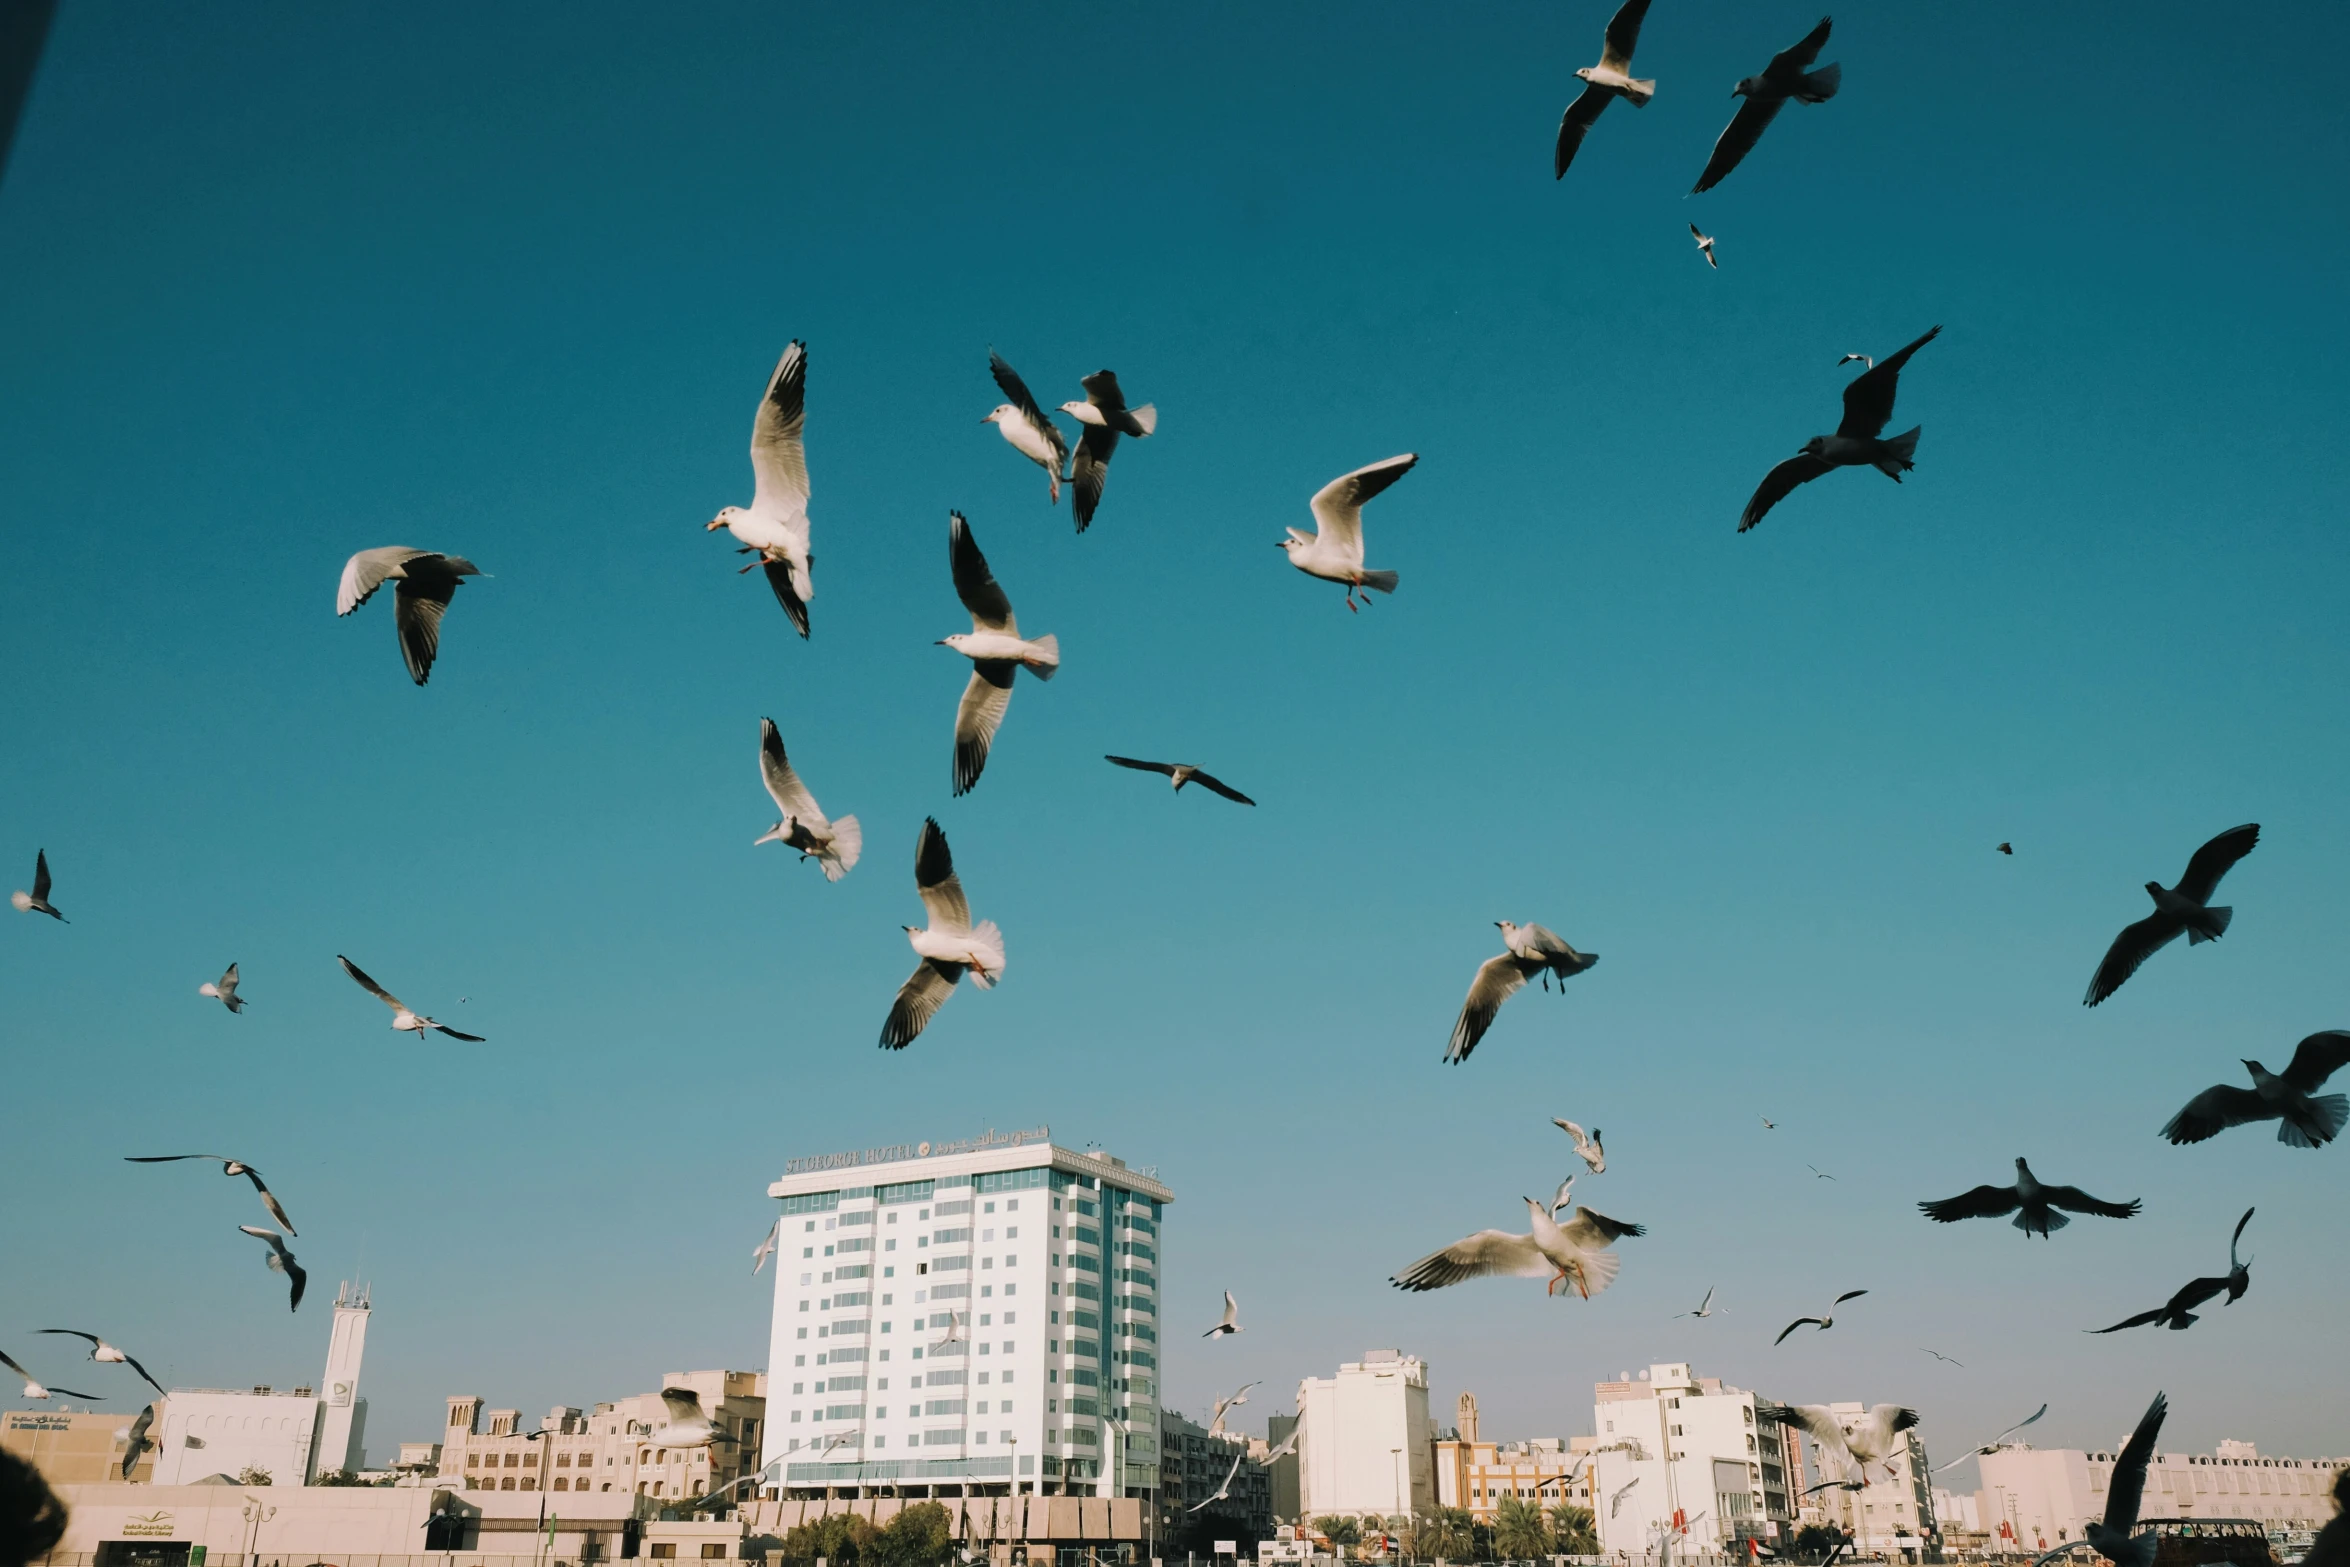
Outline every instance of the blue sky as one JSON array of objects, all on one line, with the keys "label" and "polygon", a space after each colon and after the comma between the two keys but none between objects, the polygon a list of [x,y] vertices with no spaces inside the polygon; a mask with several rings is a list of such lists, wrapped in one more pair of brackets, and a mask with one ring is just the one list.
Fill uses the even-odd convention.
[{"label": "blue sky", "polygon": [[[449,1392],[537,1410],[645,1389],[666,1369],[762,1362],[764,1185],[790,1155],[1036,1124],[1158,1167],[1180,1196],[1166,1231],[1171,1405],[1399,1345],[1507,1436],[1587,1431],[1592,1380],[1666,1359],[1789,1399],[1911,1402],[1947,1454],[2048,1401],[2047,1442],[2109,1445],[2162,1385],[2176,1445],[2344,1451],[2342,1159],[2247,1130],[2183,1151],[2153,1134],[2187,1096],[2350,1016],[2339,949],[2350,555],[2343,543],[2344,13],[2301,5],[2228,46],[2241,91],[2214,88],[2207,11],[1975,5],[1840,17],[1841,97],[1788,112],[1720,190],[1684,200],[1744,76],[1808,29],[1816,12],[1659,0],[1637,55],[1656,102],[1609,110],[1558,184],[1549,141],[1606,7],[711,8],[655,20],[622,6],[154,10],[70,0],[0,188],[1,882],[47,847],[70,925],[0,920],[10,1111],[0,1345],[62,1376],[33,1327],[95,1327],[184,1384],[292,1383],[316,1376],[334,1278],[374,1280],[370,1447],[432,1436]],[[1406,1298],[1386,1276],[1555,1185],[1569,1157],[1551,1114],[1604,1128],[1611,1166],[1578,1194],[1649,1229],[1602,1300],[1561,1306],[1512,1281]],[[703,522],[748,495],[747,421],[790,338],[807,339],[818,590],[806,645]],[[964,510],[1029,630],[1060,636],[1062,677],[1021,686],[980,789],[950,800],[949,508]],[[990,344],[1051,404],[1105,363],[1161,410],[1082,539],[991,428]],[[903,1055],[872,1044],[909,957],[914,835],[932,813],[1010,954],[1002,989],[961,993]],[[1761,473],[1836,419],[1843,352],[1887,352],[1943,322],[1904,376],[1895,427],[1925,426],[1910,482],[1839,472],[1733,532]],[[2260,820],[2222,944],[2167,951],[2094,1014],[2077,1001],[2106,942],[2207,835]],[[387,542],[466,553],[491,574],[458,595],[432,685],[408,684],[383,602],[338,623],[330,595],[345,556]],[[1422,463],[1368,512],[1370,559],[1402,587],[1359,616],[1270,548],[1332,475],[1407,449]],[[1541,920],[1605,960],[1561,995],[1521,997],[1464,1067],[1437,1058],[1494,919]],[[773,819],[754,768],[758,718],[773,715],[825,808],[862,817],[867,857],[839,886],[752,839]],[[2004,1176],[2012,1158],[2147,1211],[2030,1243],[2002,1224],[1931,1227],[1911,1205]],[[117,1159],[204,1147],[253,1159],[292,1209],[318,1304],[286,1317],[240,1184]],[[2224,1266],[2227,1227],[2255,1203],[2253,1292],[2189,1332],[2080,1337]],[[337,951],[488,1045],[414,1044],[335,968]],[[1197,760],[1259,798],[1253,813],[1106,767],[1104,751]],[[1866,1285],[1833,1335],[1769,1345],[1784,1320]],[[1181,1347],[1230,1287],[1251,1331],[1210,1349]],[[235,958],[254,1006],[237,1019],[192,992]],[[1728,1315],[1671,1323],[1713,1283]]]}]

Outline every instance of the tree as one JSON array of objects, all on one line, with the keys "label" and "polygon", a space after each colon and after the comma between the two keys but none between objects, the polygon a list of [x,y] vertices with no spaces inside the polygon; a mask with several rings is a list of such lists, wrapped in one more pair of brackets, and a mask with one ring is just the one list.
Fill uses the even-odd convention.
[{"label": "tree", "polygon": [[1334,1545],[1349,1546],[1359,1543],[1362,1535],[1357,1521],[1351,1518],[1335,1516],[1327,1516],[1315,1520],[1314,1527]]},{"label": "tree", "polygon": [[1417,1520],[1407,1543],[1408,1555],[1419,1558],[1471,1559],[1477,1554],[1478,1528],[1471,1514],[1462,1509],[1438,1506]]},{"label": "tree", "polygon": [[878,1532],[864,1518],[851,1514],[840,1514],[820,1518],[793,1528],[783,1538],[778,1554],[788,1561],[812,1561],[822,1556],[834,1567],[855,1567]]},{"label": "tree", "polygon": [[921,1502],[905,1508],[874,1533],[861,1554],[866,1567],[941,1567],[949,1558],[954,1544],[951,1515],[936,1502]]},{"label": "tree", "polygon": [[1842,1534],[1834,1528],[1808,1524],[1798,1532],[1793,1543],[1793,1553],[1800,1559],[1823,1561],[1842,1541]]},{"label": "tree", "polygon": [[312,1483],[317,1486],[326,1487],[360,1487],[370,1483],[361,1479],[356,1471],[346,1467],[322,1472]]},{"label": "tree", "polygon": [[1494,1549],[1504,1560],[1529,1560],[1550,1555],[1555,1551],[1550,1530],[1538,1505],[1514,1496],[1504,1496],[1496,1505],[1493,1523]]},{"label": "tree", "polygon": [[271,1472],[256,1466],[248,1465],[240,1471],[237,1477],[237,1484],[260,1487],[273,1485],[274,1481]]},{"label": "tree", "polygon": [[1601,1548],[1595,1525],[1595,1516],[1591,1509],[1561,1501],[1550,1509],[1549,1522],[1553,1540],[1553,1549],[1556,1553],[1575,1555],[1600,1555]]}]

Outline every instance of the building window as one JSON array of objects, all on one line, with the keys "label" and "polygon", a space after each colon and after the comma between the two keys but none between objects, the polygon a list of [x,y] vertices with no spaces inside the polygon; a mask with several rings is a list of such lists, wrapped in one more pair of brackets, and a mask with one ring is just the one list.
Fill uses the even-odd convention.
[{"label": "building window", "polygon": [[726,1548],[723,1542],[712,1542],[701,1545],[701,1558],[707,1560],[721,1560],[726,1558]]},{"label": "building window", "polygon": [[676,1546],[674,1542],[654,1542],[649,1546],[648,1555],[656,1559],[673,1559],[676,1554]]},{"label": "building window", "polygon": [[501,1490],[511,1491],[516,1488],[514,1477],[508,1476],[503,1479]]}]

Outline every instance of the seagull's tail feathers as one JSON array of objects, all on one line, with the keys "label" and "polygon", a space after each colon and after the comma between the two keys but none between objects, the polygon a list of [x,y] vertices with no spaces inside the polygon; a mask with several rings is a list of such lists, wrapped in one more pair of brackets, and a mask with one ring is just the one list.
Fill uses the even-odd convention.
[{"label": "seagull's tail feathers", "polygon": [[1157,417],[1155,405],[1145,404],[1128,410],[1130,416],[1142,435],[1147,436],[1155,433]]},{"label": "seagull's tail feathers", "polygon": [[2342,1131],[2346,1121],[2350,1121],[2350,1096],[2337,1094],[2310,1098],[2311,1126],[2302,1126],[2296,1116],[2288,1115],[2280,1119],[2278,1140],[2292,1147],[2314,1148],[2330,1141]]},{"label": "seagull's tail feathers", "polygon": [[2029,1235],[2036,1232],[2046,1239],[2054,1229],[2066,1227],[2070,1221],[2064,1213],[2052,1207],[2048,1207],[2036,1211],[2028,1207],[2019,1211],[2012,1222],[2015,1227]]},{"label": "seagull's tail feathers", "polygon": [[1835,96],[1841,85],[1841,65],[1833,63],[1806,74],[1797,95],[1804,103],[1819,103]]},{"label": "seagull's tail feathers", "polygon": [[1873,464],[1881,472],[1900,483],[1901,474],[1914,468],[1914,454],[1922,429],[1922,425],[1900,435],[1885,439],[1880,443],[1885,452]]},{"label": "seagull's tail feathers", "polygon": [[1646,103],[1654,96],[1656,85],[1655,79],[1634,79],[1629,81],[1623,91],[1623,95],[1636,107],[1645,107]]},{"label": "seagull's tail feathers", "polygon": [[1621,1266],[1621,1259],[1613,1251],[1582,1252],[1579,1265],[1580,1276],[1571,1275],[1567,1283],[1558,1293],[1563,1296],[1589,1298],[1600,1294],[1614,1281]]},{"label": "seagull's tail feathers", "polygon": [[2200,1319],[2198,1315],[2190,1312],[2181,1312],[2173,1316],[2166,1325],[2173,1331],[2184,1330]]},{"label": "seagull's tail feathers", "polygon": [[1367,571],[1360,574],[1359,586],[1390,594],[1395,591],[1399,583],[1399,575],[1392,571]]},{"label": "seagull's tail feathers", "polygon": [[981,921],[969,934],[971,950],[976,960],[970,970],[970,979],[979,988],[992,988],[1001,978],[1005,963],[1005,948],[1000,928],[992,921]]},{"label": "seagull's tail feathers", "polygon": [[846,875],[861,855],[862,841],[861,825],[853,814],[839,818],[832,823],[833,835],[832,843],[820,857],[820,864],[828,881],[836,882]]},{"label": "seagull's tail feathers", "polygon": [[2226,932],[2232,920],[2232,907],[2223,906],[2203,909],[2201,919],[2187,926],[2190,945],[2216,940]]},{"label": "seagull's tail feathers", "polygon": [[1020,661],[1022,666],[1041,680],[1050,681],[1057,672],[1060,662],[1056,635],[1048,634],[1030,642]]}]

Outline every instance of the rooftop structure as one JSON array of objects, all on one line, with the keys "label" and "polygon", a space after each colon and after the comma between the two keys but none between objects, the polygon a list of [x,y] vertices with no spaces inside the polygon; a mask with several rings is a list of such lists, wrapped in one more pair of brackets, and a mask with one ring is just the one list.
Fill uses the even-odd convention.
[{"label": "rooftop structure", "polygon": [[1418,1358],[1388,1349],[1366,1351],[1360,1362],[1342,1364],[1334,1378],[1301,1380],[1297,1396],[1303,1431],[1298,1448],[1302,1518],[1333,1516],[1396,1518],[1417,1515],[1435,1504],[1435,1484],[1426,1364]]},{"label": "rooftop structure", "polygon": [[479,1396],[452,1396],[437,1459],[438,1478],[465,1493],[496,1491],[632,1494],[672,1502],[709,1495],[754,1469],[766,1418],[766,1378],[762,1373],[710,1370],[665,1373],[661,1386],[692,1388],[703,1409],[730,1440],[705,1446],[671,1448],[654,1439],[670,1417],[657,1391],[597,1404],[587,1413],[574,1406],[555,1406],[532,1429],[523,1427],[518,1409],[485,1409]]}]

